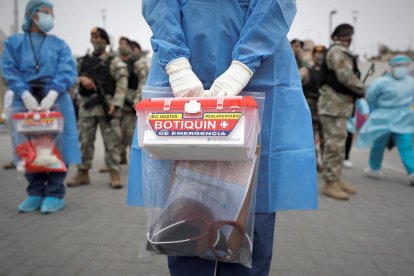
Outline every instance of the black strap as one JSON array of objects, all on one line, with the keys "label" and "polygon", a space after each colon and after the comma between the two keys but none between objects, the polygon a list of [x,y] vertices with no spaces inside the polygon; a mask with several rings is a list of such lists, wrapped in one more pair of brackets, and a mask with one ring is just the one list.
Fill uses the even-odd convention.
[{"label": "black strap", "polygon": [[[40,68],[40,57],[37,56],[32,39],[31,32],[29,32],[29,38],[31,47],[34,57],[36,65],[35,66],[36,72],[38,72]],[[46,37],[47,36],[43,36],[43,38],[40,45],[39,51],[39,55],[42,48],[43,43]]]}]

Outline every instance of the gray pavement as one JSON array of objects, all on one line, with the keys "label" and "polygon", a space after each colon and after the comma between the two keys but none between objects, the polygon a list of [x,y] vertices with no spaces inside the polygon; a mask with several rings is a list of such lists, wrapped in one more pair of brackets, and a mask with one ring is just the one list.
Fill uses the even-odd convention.
[{"label": "gray pavement", "polygon": [[[15,210],[17,206],[25,197],[26,182],[22,174],[15,171],[0,170],[0,275],[168,275],[166,258],[162,256],[138,258],[144,253],[141,249],[145,238],[145,214],[143,209],[125,206],[126,188],[121,190],[111,190],[108,184],[108,176],[97,172],[103,161],[102,141],[98,140],[94,168],[91,174],[93,184],[87,186],[67,189],[67,206],[62,212],[51,215],[41,215],[40,213],[20,214]],[[384,180],[376,181],[364,177],[362,172],[367,162],[368,151],[352,150],[352,160],[357,168],[344,170],[344,180],[359,187],[359,194],[353,197],[347,202],[340,202],[324,197],[319,199],[320,211],[291,211],[277,214],[276,231],[271,275],[414,275],[414,188],[408,186],[407,179],[396,151],[388,152],[385,159]],[[9,135],[0,132],[0,165],[12,159]],[[126,182],[127,166],[123,170],[123,177]],[[69,175],[73,175],[75,168],[71,167]]]}]

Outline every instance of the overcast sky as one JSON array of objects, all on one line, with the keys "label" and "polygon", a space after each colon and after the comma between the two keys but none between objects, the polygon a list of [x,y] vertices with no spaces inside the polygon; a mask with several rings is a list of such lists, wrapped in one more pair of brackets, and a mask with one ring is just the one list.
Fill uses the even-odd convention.
[{"label": "overcast sky", "polygon": [[[333,26],[344,22],[353,23],[353,10],[358,12],[357,18],[355,44],[356,52],[362,56],[366,54],[370,56],[377,53],[378,42],[384,43],[392,48],[405,50],[409,48],[414,49],[414,0],[304,0],[297,0],[298,12],[288,38],[312,39],[317,43],[328,44],[329,24],[329,14],[331,10],[337,10],[337,14],[333,15]],[[63,38],[70,46],[74,54],[83,55],[90,46],[89,41],[89,32],[93,26],[103,26],[103,19],[102,14],[106,12],[106,27],[115,42],[122,35],[138,40],[144,49],[150,49],[149,39],[152,33],[141,15],[141,0],[50,0],[54,3],[55,19],[55,26],[51,33]],[[14,10],[14,0],[0,0],[0,29],[8,35],[13,22]],[[19,31],[23,18],[24,10],[27,0],[19,0]]]}]

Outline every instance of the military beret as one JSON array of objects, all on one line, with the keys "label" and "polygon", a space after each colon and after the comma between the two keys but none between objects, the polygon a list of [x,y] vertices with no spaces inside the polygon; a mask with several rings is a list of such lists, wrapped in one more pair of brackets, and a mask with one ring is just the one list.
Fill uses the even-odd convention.
[{"label": "military beret", "polygon": [[105,40],[108,44],[109,46],[110,42],[109,35],[107,33],[104,29],[98,27],[94,27],[91,31],[91,36],[94,35],[98,35]]},{"label": "military beret", "polygon": [[337,26],[333,32],[331,38],[333,39],[350,37],[351,36],[354,34],[354,29],[352,25],[344,23]]}]

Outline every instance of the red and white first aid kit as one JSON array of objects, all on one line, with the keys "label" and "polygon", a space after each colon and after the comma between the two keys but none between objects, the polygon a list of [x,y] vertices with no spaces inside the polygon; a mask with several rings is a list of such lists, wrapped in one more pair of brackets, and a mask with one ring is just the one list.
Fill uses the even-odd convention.
[{"label": "red and white first aid kit", "polygon": [[231,97],[167,98],[158,98],[146,99],[138,103],[135,107],[138,119],[138,143],[140,147],[148,151],[155,159],[176,160],[236,161],[251,159],[255,153],[260,127],[258,108],[256,101],[251,97],[235,96]]},{"label": "red and white first aid kit", "polygon": [[56,111],[45,111],[43,112],[27,112],[17,113],[13,114],[12,118],[14,122],[15,126],[17,132],[21,134],[38,134],[53,133],[57,133],[62,131],[62,122],[63,118],[61,113]]},{"label": "red and white first aid kit", "polygon": [[15,151],[22,163],[22,169],[28,173],[41,172],[65,172],[67,169],[65,164],[56,144],[59,134],[62,132],[64,123],[62,113],[55,111],[41,111],[37,112],[26,112],[16,113],[12,116],[16,138],[15,147]]}]

